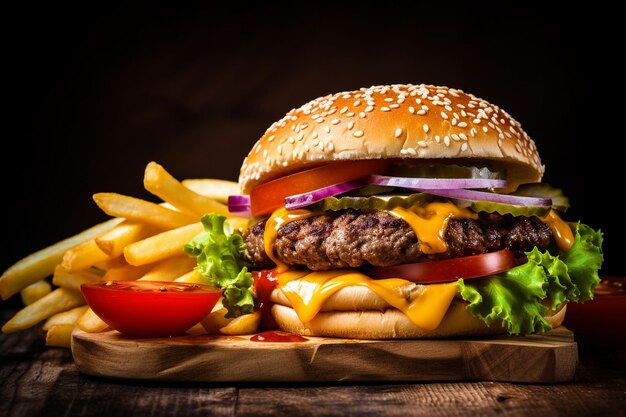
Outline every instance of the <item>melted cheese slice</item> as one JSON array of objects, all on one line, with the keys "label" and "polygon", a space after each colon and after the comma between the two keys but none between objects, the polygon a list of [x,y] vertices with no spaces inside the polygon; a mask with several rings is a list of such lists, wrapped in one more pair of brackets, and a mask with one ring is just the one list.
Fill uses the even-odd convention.
[{"label": "melted cheese slice", "polygon": [[566,251],[570,250],[574,242],[574,236],[571,227],[566,222],[561,219],[555,210],[551,210],[546,216],[541,219],[551,230],[559,249]]},{"label": "melted cheese slice", "polygon": [[433,202],[424,206],[407,209],[398,207],[389,211],[390,214],[402,219],[409,224],[417,236],[421,251],[426,254],[432,254],[445,252],[448,249],[445,241],[445,233],[448,222],[451,218],[460,218],[477,219],[478,215],[466,209],[460,208],[453,204],[448,202]]},{"label": "melted cheese slice", "polygon": [[300,320],[304,323],[311,321],[321,309],[325,301],[342,288],[350,286],[360,286],[368,288],[392,306],[403,312],[416,326],[428,330],[433,330],[438,327],[446,313],[457,291],[457,283],[435,284],[424,286],[421,292],[411,301],[402,294],[401,287],[412,283],[406,280],[397,278],[374,280],[359,272],[352,270],[333,270],[331,271],[290,271],[278,274],[278,287],[284,294],[290,302]]}]

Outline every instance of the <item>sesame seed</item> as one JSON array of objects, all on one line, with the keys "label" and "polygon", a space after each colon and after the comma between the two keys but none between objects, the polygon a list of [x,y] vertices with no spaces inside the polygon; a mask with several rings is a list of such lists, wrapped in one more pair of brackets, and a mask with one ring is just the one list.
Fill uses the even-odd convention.
[{"label": "sesame seed", "polygon": [[268,138],[268,142],[270,142],[274,140],[275,136],[273,135]]},{"label": "sesame seed", "polygon": [[397,102],[398,104],[402,104],[405,100],[403,97],[399,97],[401,98],[398,98]]},{"label": "sesame seed", "polygon": [[392,102],[395,100],[392,98],[385,98],[384,101],[388,102]]},{"label": "sesame seed", "polygon": [[326,126],[324,129],[325,133],[329,134],[331,130],[329,126]]},{"label": "sesame seed", "polygon": [[315,114],[311,117],[314,121],[315,120],[321,116],[319,114]]},{"label": "sesame seed", "polygon": [[353,136],[358,137],[362,137],[364,134],[364,132],[360,130],[353,132]]},{"label": "sesame seed", "polygon": [[[283,161],[282,164],[283,167],[287,167],[288,166],[288,162],[287,161]],[[258,179],[258,175],[257,178],[255,179]]]},{"label": "sesame seed", "polygon": [[381,107],[380,111],[381,110],[382,111],[387,112],[391,110],[389,107]]},{"label": "sesame seed", "polygon": [[475,124],[479,124],[481,121],[481,119],[477,118],[475,118],[472,122]]},{"label": "sesame seed", "polygon": [[343,107],[340,111],[340,114],[344,114],[348,109],[348,107],[347,106]]},{"label": "sesame seed", "polygon": [[446,110],[451,112],[452,111],[452,107],[448,106],[450,105],[445,105],[444,107]]},{"label": "sesame seed", "polygon": [[315,130],[312,134],[312,138],[314,139],[318,137],[318,134]]},{"label": "sesame seed", "polygon": [[324,148],[324,144],[321,140],[318,145],[318,148],[321,150],[325,149]]},{"label": "sesame seed", "polygon": [[505,132],[503,133],[507,136],[505,137],[512,138],[512,136],[509,132]]},{"label": "sesame seed", "polygon": [[444,136],[444,143],[446,147],[447,145],[447,148],[450,144],[450,140],[449,136],[445,135],[447,136]]},{"label": "sesame seed", "polygon": [[399,106],[399,104],[395,104],[395,103],[388,106],[391,108],[398,108]]},{"label": "sesame seed", "polygon": [[423,148],[428,146],[427,142],[425,141],[418,141],[417,143],[419,147],[423,147]]},{"label": "sesame seed", "polygon": [[316,118],[316,122],[320,123],[324,122],[325,119],[321,117],[317,119]]},{"label": "sesame seed", "polygon": [[421,108],[422,109],[426,111],[430,110],[428,109],[430,108],[426,105],[422,105]]},{"label": "sesame seed", "polygon": [[351,130],[354,126],[354,122],[352,121],[351,120],[348,124],[348,130]]},{"label": "sesame seed", "polygon": [[470,134],[473,136],[475,136],[477,133],[477,131],[473,126],[470,130]]},{"label": "sesame seed", "polygon": [[462,143],[461,147],[461,151],[466,151],[468,149],[468,145],[467,142],[463,142],[465,143]]},{"label": "sesame seed", "polygon": [[457,119],[455,118],[454,117],[451,121],[452,126],[455,126],[457,123]]},{"label": "sesame seed", "polygon": [[407,148],[406,151],[406,153],[408,153],[412,155],[417,155],[417,153],[415,149],[413,148]]},{"label": "sesame seed", "polygon": [[441,113],[440,111],[440,114],[442,118],[447,120],[448,118],[449,120],[449,116],[446,113],[442,111]]},{"label": "sesame seed", "polygon": [[463,117],[467,117],[467,112],[466,114],[465,110],[461,110],[461,114]]},{"label": "sesame seed", "polygon": [[395,138],[399,138],[402,134],[402,130],[401,128],[397,128],[395,131]]},{"label": "sesame seed", "polygon": [[288,140],[289,143],[292,144],[296,141],[295,140],[293,137],[289,137]]},{"label": "sesame seed", "polygon": [[462,133],[460,133],[459,136],[462,140],[468,140],[468,138],[466,134]]},{"label": "sesame seed", "polygon": [[281,155],[282,155],[282,151],[283,147],[282,149],[282,144],[278,146],[277,151],[278,149],[278,154]]},{"label": "sesame seed", "polygon": [[455,134],[452,134],[451,136],[454,141],[459,141],[460,139],[459,135]]},{"label": "sesame seed", "polygon": [[347,115],[346,116],[348,117],[352,117],[356,114],[353,112],[349,112],[345,114]]},{"label": "sesame seed", "polygon": [[458,125],[459,127],[463,128],[467,127],[467,123],[465,122],[459,122]]},{"label": "sesame seed", "polygon": [[438,135],[436,135],[435,138],[436,143],[440,143],[441,139],[442,138]]},{"label": "sesame seed", "polygon": [[268,152],[266,148],[263,152],[262,156],[264,157],[262,158],[266,158],[268,154]]},{"label": "sesame seed", "polygon": [[340,123],[340,120],[338,119],[334,119],[330,122],[334,125],[336,125]]},{"label": "sesame seed", "polygon": [[304,124],[300,125],[300,130],[305,130],[308,126],[308,124]]},{"label": "sesame seed", "polygon": [[304,146],[304,150],[307,152],[309,152],[310,148],[308,144],[305,144]]},{"label": "sesame seed", "polygon": [[334,146],[333,142],[329,142],[328,145],[328,147],[329,151],[333,151],[334,150]]},{"label": "sesame seed", "polygon": [[504,139],[504,135],[501,133],[499,133],[498,136],[500,139]]},{"label": "sesame seed", "polygon": [[356,100],[353,104],[353,106],[357,107],[358,106],[362,103],[361,102],[360,100]]},{"label": "sesame seed", "polygon": [[453,116],[455,119],[459,119],[459,115],[455,112],[453,112]]},{"label": "sesame seed", "polygon": [[428,124],[424,124],[423,127],[424,132],[427,133],[428,133],[429,129],[429,128]]},{"label": "sesame seed", "polygon": [[409,112],[412,114],[416,113],[415,112],[415,108],[411,106],[409,108]]},{"label": "sesame seed", "polygon": [[421,104],[422,102],[420,98],[416,98],[415,100],[417,104]]},{"label": "sesame seed", "polygon": [[365,112],[369,112],[373,111],[374,107],[371,105],[370,105],[365,108]]}]

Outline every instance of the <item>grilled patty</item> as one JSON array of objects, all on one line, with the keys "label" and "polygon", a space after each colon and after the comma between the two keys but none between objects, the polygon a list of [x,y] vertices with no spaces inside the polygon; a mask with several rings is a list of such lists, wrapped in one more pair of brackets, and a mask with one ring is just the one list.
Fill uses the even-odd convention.
[{"label": "grilled patty", "polygon": [[[362,212],[355,210],[343,210],[288,223],[279,230],[274,246],[274,252],[278,259],[291,266],[304,266],[312,270],[325,270],[348,267],[375,266],[389,266],[438,259],[444,259],[485,253],[507,248],[520,255],[536,246],[543,251],[554,242],[550,228],[536,217],[516,217],[505,215],[481,213],[478,220],[466,219],[450,219],[445,234],[447,252],[431,255],[424,254],[420,249],[417,237],[408,223],[383,211]],[[265,221],[254,225],[244,237],[246,248],[244,255],[246,261],[258,268],[270,268],[275,265],[265,254],[263,237]]]}]

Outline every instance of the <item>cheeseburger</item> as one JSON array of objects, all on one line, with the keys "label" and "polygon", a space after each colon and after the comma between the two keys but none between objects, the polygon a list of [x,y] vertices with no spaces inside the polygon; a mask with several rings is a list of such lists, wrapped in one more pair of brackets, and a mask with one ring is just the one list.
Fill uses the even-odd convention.
[{"label": "cheeseburger", "polygon": [[242,194],[228,199],[232,213],[249,212],[251,219],[243,235],[242,257],[248,269],[255,271],[257,303],[282,330],[302,335],[376,339],[401,338],[441,338],[505,333],[526,334],[547,331],[562,324],[567,303],[591,300],[602,261],[601,233],[581,223],[563,220],[569,201],[559,190],[541,182],[544,169],[535,144],[514,118],[497,106],[457,89],[427,85],[391,85],[366,88],[321,97],[293,110],[270,126],[246,157],[241,168],[239,182]]}]

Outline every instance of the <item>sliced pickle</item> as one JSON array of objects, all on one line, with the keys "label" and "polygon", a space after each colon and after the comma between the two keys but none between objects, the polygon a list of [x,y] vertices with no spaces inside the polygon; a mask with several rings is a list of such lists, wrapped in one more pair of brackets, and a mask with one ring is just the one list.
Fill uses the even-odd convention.
[{"label": "sliced pickle", "polygon": [[369,184],[351,191],[345,194],[351,196],[370,196],[374,195],[379,194],[389,193],[393,191],[395,187],[384,186],[372,184]]},{"label": "sliced pickle", "polygon": [[312,211],[323,211],[328,210],[337,211],[346,209],[369,210],[388,210],[397,207],[407,208],[416,205],[423,205],[435,199],[434,196],[424,193],[415,193],[404,195],[381,195],[366,197],[357,197],[345,196],[340,198],[330,197],[323,200],[306,208]]},{"label": "sliced pickle", "polygon": [[552,198],[552,208],[564,212],[569,208],[569,199],[563,194],[562,190],[551,186],[551,185],[543,183],[537,183],[535,184],[526,184],[520,185],[516,191],[511,194],[513,195],[548,198]]},{"label": "sliced pickle", "polygon": [[476,201],[472,202],[464,200],[454,200],[457,205],[471,208],[474,212],[481,212],[498,213],[502,215],[509,214],[516,216],[522,216],[529,217],[533,216],[542,217],[549,213],[551,206],[520,206],[501,203],[482,201]]},{"label": "sliced pickle", "polygon": [[506,172],[493,170],[485,166],[463,166],[455,164],[406,164],[400,163],[391,166],[387,175],[403,177],[428,178],[469,178],[492,179],[506,179]]}]

